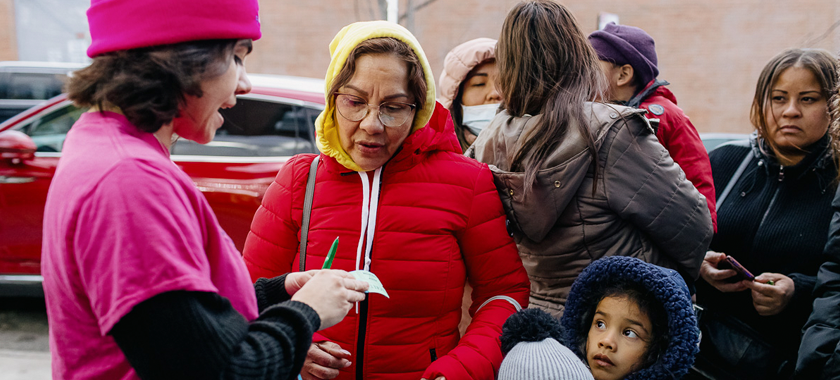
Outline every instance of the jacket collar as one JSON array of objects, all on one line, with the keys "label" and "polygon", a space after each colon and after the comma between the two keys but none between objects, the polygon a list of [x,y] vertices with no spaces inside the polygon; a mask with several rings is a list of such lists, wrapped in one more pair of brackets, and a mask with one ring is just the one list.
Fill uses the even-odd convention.
[{"label": "jacket collar", "polygon": [[[833,165],[831,146],[831,137],[827,132],[823,137],[809,147],[810,152],[800,162],[793,166],[785,167],[785,172],[789,175],[793,175],[793,178],[799,179],[811,172],[825,172],[827,169],[833,177],[835,171]],[[766,161],[765,169],[770,170],[772,166],[777,172],[781,166],[768,144],[764,140],[763,138],[759,138],[757,132],[753,132],[750,136],[750,144],[752,152],[755,157]]]},{"label": "jacket collar", "polygon": [[[664,90],[667,90],[663,87],[671,83],[663,80],[654,79],[641,91],[627,102],[626,101],[626,106],[635,108],[639,108],[642,102],[650,96],[661,88]],[[670,94],[670,100],[676,104],[676,100],[672,93],[669,90],[668,93],[661,93],[667,98],[668,98],[667,94]]]}]

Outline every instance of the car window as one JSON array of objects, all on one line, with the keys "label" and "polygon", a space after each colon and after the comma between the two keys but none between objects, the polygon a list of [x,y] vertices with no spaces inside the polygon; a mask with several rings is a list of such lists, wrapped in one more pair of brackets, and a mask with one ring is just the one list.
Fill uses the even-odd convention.
[{"label": "car window", "polygon": [[171,154],[176,155],[235,156],[289,156],[300,153],[315,152],[314,135],[314,121],[318,111],[303,106],[293,105],[252,98],[238,98],[236,107],[220,110],[225,120],[212,142],[204,145],[180,138],[173,146]]},{"label": "car window", "polygon": [[[213,142],[203,145],[181,138],[171,147],[171,154],[176,155],[230,156],[289,156],[300,153],[312,153],[317,151],[314,142],[314,122],[320,111],[316,109],[300,106],[255,99],[239,98],[234,108],[221,110],[226,122],[217,132]],[[69,104],[45,114],[19,129],[32,138],[39,152],[60,152],[67,133],[85,110]]]},{"label": "car window", "polygon": [[9,73],[3,76],[3,81],[2,92],[0,92],[0,98],[9,99],[32,99],[43,100],[48,99],[60,94],[63,86],[67,78],[65,74],[43,73]]},{"label": "car window", "polygon": [[69,104],[44,115],[21,128],[21,131],[30,136],[36,145],[38,152],[60,152],[67,133],[85,110]]}]

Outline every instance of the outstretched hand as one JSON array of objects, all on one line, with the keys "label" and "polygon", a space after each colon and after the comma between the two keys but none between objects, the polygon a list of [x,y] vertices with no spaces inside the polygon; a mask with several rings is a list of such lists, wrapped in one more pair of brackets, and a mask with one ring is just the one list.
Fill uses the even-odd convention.
[{"label": "outstretched hand", "polygon": [[[320,271],[316,269],[303,272],[293,272],[286,275],[285,286],[287,293],[291,296],[293,295],[311,279],[314,275]],[[351,274],[343,271],[334,271],[338,274],[347,279],[356,279]]]},{"label": "outstretched hand", "polygon": [[[304,285],[292,295],[292,300],[302,302],[311,307],[319,316],[321,320],[320,330],[330,327],[340,322],[351,308],[355,302],[363,301],[369,285],[365,282],[357,280],[347,272],[340,270],[317,270],[303,273],[315,272],[308,278],[304,275],[290,281],[304,281]],[[287,290],[290,279],[287,275]]]}]

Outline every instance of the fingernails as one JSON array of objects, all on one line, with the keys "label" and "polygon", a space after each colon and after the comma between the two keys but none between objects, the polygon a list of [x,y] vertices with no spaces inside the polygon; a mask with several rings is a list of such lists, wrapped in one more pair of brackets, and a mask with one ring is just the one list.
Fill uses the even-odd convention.
[{"label": "fingernails", "polygon": [[346,368],[352,365],[352,362],[348,361],[347,362],[344,367],[345,368]]},{"label": "fingernails", "polygon": [[350,356],[352,354],[348,351],[343,349],[340,351],[346,355]]}]

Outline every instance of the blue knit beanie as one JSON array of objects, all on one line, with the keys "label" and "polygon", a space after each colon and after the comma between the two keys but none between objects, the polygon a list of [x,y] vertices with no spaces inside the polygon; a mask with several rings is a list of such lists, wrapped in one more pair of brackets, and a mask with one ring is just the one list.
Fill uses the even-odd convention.
[{"label": "blue knit beanie", "polygon": [[596,31],[589,35],[588,39],[601,60],[612,62],[618,65],[630,64],[634,70],[634,74],[639,78],[643,88],[637,89],[640,91],[659,75],[658,62],[653,38],[640,28],[609,23],[603,30]]},{"label": "blue knit beanie", "polygon": [[610,284],[620,282],[633,282],[648,290],[663,306],[667,315],[667,332],[669,341],[665,353],[654,363],[648,367],[627,376],[624,380],[659,379],[670,379],[683,377],[691,367],[698,352],[699,332],[688,288],[681,276],[675,271],[650,264],[636,258],[621,256],[611,256],[594,261],[583,271],[573,284],[567,300],[561,322],[564,332],[564,344],[585,360],[585,354],[575,343],[579,338],[589,335],[581,321],[585,313],[602,298],[603,292]]}]

